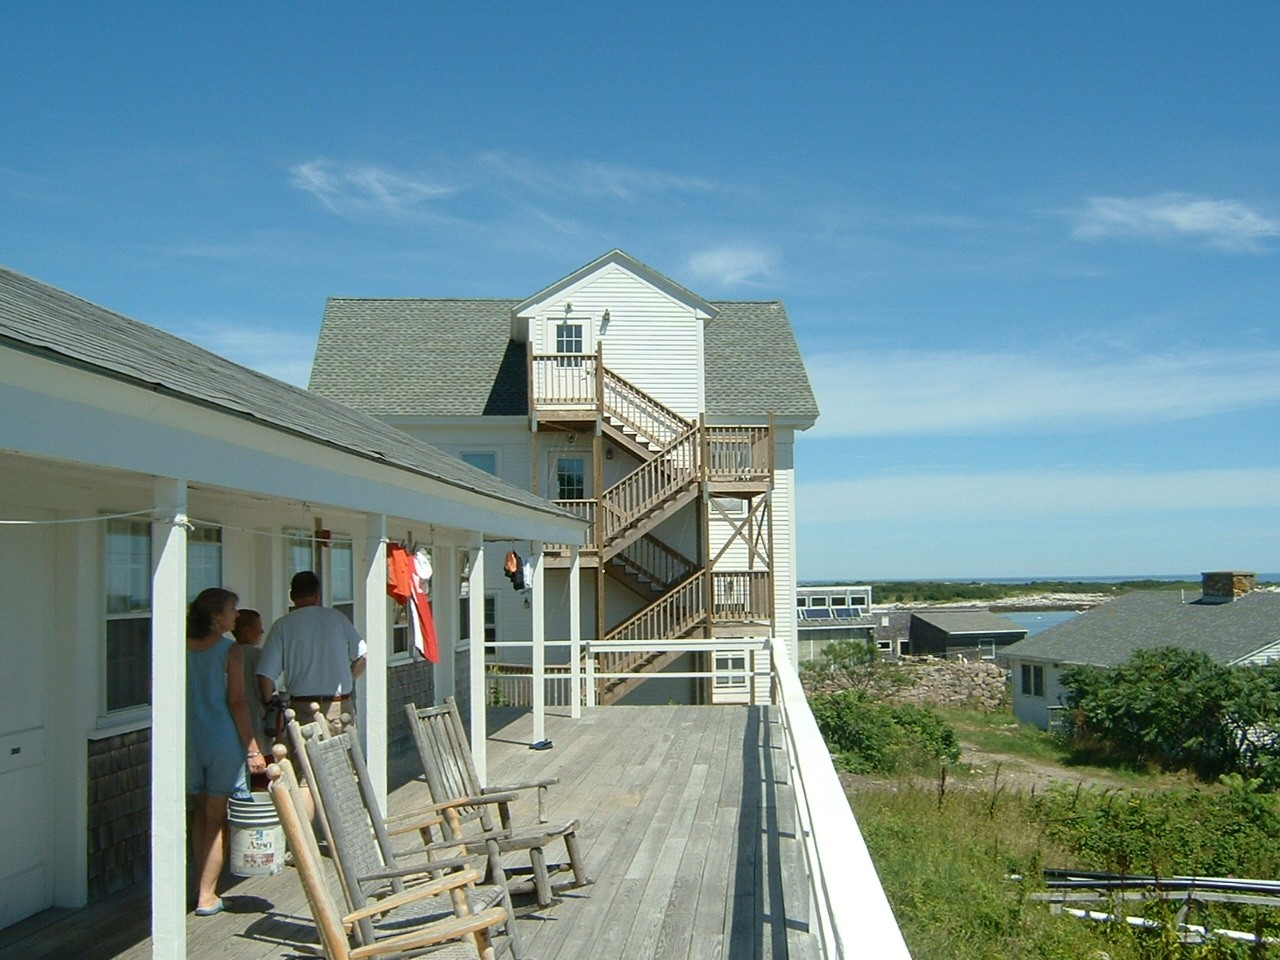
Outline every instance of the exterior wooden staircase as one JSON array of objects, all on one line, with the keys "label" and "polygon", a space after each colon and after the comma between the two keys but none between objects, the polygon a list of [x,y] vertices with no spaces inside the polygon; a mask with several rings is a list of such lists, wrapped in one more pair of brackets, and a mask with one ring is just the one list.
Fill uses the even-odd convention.
[{"label": "exterior wooden staircase", "polygon": [[[709,557],[700,562],[685,557],[653,534],[658,527],[706,493],[749,498],[768,493],[772,483],[771,428],[715,428],[684,418],[606,367],[600,350],[596,354],[529,356],[530,402],[534,425],[563,421],[579,428],[589,419],[606,439],[640,462],[636,469],[591,500],[562,504],[594,520],[590,550],[603,572],[647,602],[641,609],[602,633],[601,641],[643,642],[711,635],[713,620],[722,618],[756,622],[772,613],[767,571],[754,572],[746,583],[740,574],[708,574]],[[601,655],[597,663],[602,672],[656,671],[672,657],[662,654],[622,653]],[[609,703],[625,692],[627,680],[619,678],[601,682],[600,702]]]}]

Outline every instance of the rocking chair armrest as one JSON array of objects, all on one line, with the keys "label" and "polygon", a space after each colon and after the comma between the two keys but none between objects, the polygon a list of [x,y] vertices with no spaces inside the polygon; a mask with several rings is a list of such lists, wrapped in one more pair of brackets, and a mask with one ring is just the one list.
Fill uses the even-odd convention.
[{"label": "rocking chair armrest", "polygon": [[515,802],[518,798],[517,794],[509,791],[495,792],[486,791],[480,795],[460,797],[428,805],[425,809],[430,810],[443,810],[458,806],[471,806],[487,804],[499,804]]},{"label": "rocking chair armrest", "polygon": [[[436,871],[471,869],[478,869],[475,861],[483,855],[477,855],[471,858],[443,858],[439,860],[426,860],[411,866],[400,867],[396,869],[376,871],[359,876],[359,882],[375,880],[404,878]],[[457,847],[456,843],[451,845]]]},{"label": "rocking chair armrest", "polygon": [[363,908],[347,914],[342,918],[342,924],[351,924],[363,919],[385,913],[404,905],[439,895],[458,888],[476,883],[481,877],[480,872],[474,869],[468,869],[423,883],[401,893],[381,899]]},{"label": "rocking chair armrest", "polygon": [[523,783],[495,785],[482,788],[482,793],[487,794],[499,792],[509,792],[535,788],[545,788],[552,785],[557,785],[560,781],[559,777],[552,777]]},{"label": "rocking chair armrest", "polygon": [[439,826],[444,823],[445,818],[439,814],[420,810],[412,812],[384,817],[384,823],[395,832],[404,832]]}]

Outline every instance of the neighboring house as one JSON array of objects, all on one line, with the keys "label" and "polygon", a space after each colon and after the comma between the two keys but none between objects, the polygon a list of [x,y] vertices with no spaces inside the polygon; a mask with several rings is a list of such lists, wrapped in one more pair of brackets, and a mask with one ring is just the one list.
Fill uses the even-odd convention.
[{"label": "neighboring house", "polygon": [[1027,629],[1000,615],[983,609],[915,610],[910,619],[908,641],[910,653],[915,656],[958,657],[969,659],[993,659],[1000,648],[1008,646],[1026,637]]},{"label": "neighboring house", "polygon": [[[0,267],[0,608],[5,616],[0,646],[0,928],[50,906],[74,907],[151,876],[156,956],[182,956],[185,939],[184,606],[203,587],[223,584],[270,621],[287,611],[290,575],[309,566],[322,572],[328,602],[351,617],[369,643],[369,668],[359,687],[360,720],[375,778],[385,787],[387,744],[407,698],[430,701],[469,691],[469,675],[483,669],[479,643],[467,644],[483,617],[485,542],[499,538],[581,543],[585,524],[566,511],[349,408],[238,366],[184,341]],[[434,669],[411,659],[385,593],[387,540],[425,544],[434,559],[433,596],[442,657]]]},{"label": "neighboring house", "polygon": [[[795,600],[797,617],[799,662],[816,658],[830,642],[838,640],[855,640],[866,641],[872,639],[872,628],[879,620],[870,613],[872,593],[870,586],[862,584],[829,583],[825,584],[804,584],[797,587]],[[897,655],[886,643],[880,647],[883,654],[890,656]]]},{"label": "neighboring house", "polygon": [[[597,652],[611,643],[651,647],[651,652],[604,655],[613,672],[665,667],[683,672],[750,670],[740,655],[705,651],[673,660],[661,654],[663,640],[773,635],[797,654],[794,436],[814,424],[819,412],[785,310],[780,302],[708,301],[616,249],[528,297],[505,299],[329,299],[310,380],[311,391],[355,407],[580,515],[591,524],[574,584],[571,557],[556,542],[508,542],[489,552],[486,631],[500,661],[519,657],[501,644],[528,640],[523,594],[506,587],[499,570],[505,551],[544,556],[550,608],[547,637],[568,635],[573,595],[580,595],[581,630]],[[749,697],[742,675],[725,673],[713,682],[686,679],[670,682],[649,699],[704,702]],[[613,682],[598,687],[605,702],[630,695],[634,684]]]},{"label": "neighboring house", "polygon": [[1052,712],[1066,705],[1066,692],[1060,683],[1063,672],[1074,666],[1116,667],[1138,650],[1164,647],[1203,652],[1225,666],[1260,663],[1280,658],[1280,592],[1254,589],[1255,574],[1230,571],[1203,573],[1201,594],[1191,599],[1176,591],[1141,591],[1123,595],[1002,650],[1001,659],[1011,670],[1013,711],[1019,720],[1048,729]]}]

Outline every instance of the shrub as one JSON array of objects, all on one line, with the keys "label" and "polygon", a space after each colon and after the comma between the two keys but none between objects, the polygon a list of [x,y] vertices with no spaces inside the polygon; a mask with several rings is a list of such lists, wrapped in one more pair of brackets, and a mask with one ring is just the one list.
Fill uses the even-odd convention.
[{"label": "shrub", "polygon": [[822,733],[840,766],[854,773],[892,773],[908,769],[930,768],[959,760],[960,748],[954,731],[931,709],[913,706],[892,707],[875,702],[864,691],[848,689],[829,693],[818,694],[811,698],[811,708]]}]

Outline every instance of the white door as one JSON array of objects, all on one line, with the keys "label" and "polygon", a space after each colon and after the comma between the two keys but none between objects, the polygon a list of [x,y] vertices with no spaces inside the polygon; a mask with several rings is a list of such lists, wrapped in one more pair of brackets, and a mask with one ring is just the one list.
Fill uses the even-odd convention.
[{"label": "white door", "polygon": [[46,746],[47,706],[56,696],[50,685],[51,646],[57,641],[52,625],[54,608],[54,539],[51,527],[0,525],[0,770],[0,912],[0,929],[53,905],[51,785]]}]

